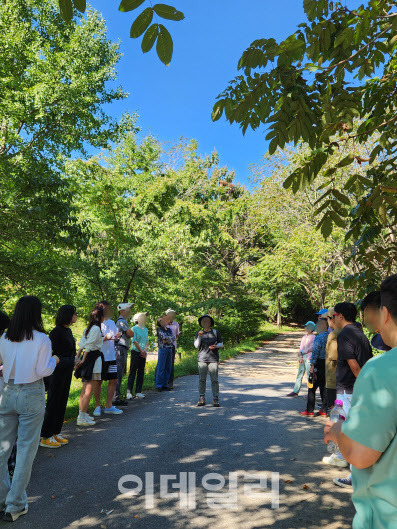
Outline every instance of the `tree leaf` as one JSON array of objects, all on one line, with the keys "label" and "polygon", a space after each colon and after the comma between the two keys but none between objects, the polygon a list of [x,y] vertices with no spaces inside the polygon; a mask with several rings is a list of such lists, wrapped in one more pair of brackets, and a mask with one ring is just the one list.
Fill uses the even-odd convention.
[{"label": "tree leaf", "polygon": [[130,30],[130,38],[138,38],[144,33],[151,23],[153,18],[153,9],[150,7],[148,7],[139,15],[133,23]]},{"label": "tree leaf", "polygon": [[79,12],[84,13],[86,9],[86,0],[73,0],[73,4],[74,6]]},{"label": "tree leaf", "polygon": [[173,55],[173,41],[171,36],[168,30],[160,23],[159,28],[160,32],[157,40],[156,49],[158,56],[163,63],[168,67],[170,63]]},{"label": "tree leaf", "polygon": [[164,4],[154,4],[153,9],[157,15],[165,19],[173,20],[176,21],[180,21],[184,19],[185,18],[184,14],[180,11],[178,11],[175,7]]},{"label": "tree leaf", "polygon": [[142,40],[141,48],[144,54],[150,51],[155,43],[159,33],[159,25],[156,23],[149,27],[146,32]]},{"label": "tree leaf", "polygon": [[73,7],[72,0],[59,0],[59,5],[60,11],[62,18],[66,21],[71,21],[73,17]]},{"label": "tree leaf", "polygon": [[135,9],[139,7],[143,4],[145,0],[122,0],[119,6],[119,11],[123,12],[127,12]]}]

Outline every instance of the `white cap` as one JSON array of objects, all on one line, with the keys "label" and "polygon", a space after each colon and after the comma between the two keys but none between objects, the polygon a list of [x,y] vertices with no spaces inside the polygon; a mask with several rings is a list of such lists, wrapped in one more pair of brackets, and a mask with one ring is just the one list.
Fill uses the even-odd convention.
[{"label": "white cap", "polygon": [[177,314],[177,312],[173,309],[170,308],[166,310],[165,314],[167,315],[171,313]]},{"label": "white cap", "polygon": [[135,321],[137,322],[140,316],[148,316],[149,313],[147,312],[140,312],[142,313],[137,313],[133,316],[133,320],[135,323]]},{"label": "white cap", "polygon": [[135,304],[132,303],[120,303],[117,307],[118,311],[124,310],[130,308]]}]

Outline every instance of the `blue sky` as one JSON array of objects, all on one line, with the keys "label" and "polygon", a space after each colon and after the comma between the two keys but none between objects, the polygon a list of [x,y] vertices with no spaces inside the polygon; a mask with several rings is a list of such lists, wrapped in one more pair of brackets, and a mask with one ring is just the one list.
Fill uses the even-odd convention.
[{"label": "blue sky", "polygon": [[201,154],[209,154],[215,149],[219,152],[221,164],[235,170],[237,181],[247,184],[249,164],[259,162],[266,150],[264,129],[259,129],[255,132],[249,131],[243,136],[238,126],[233,126],[222,120],[216,123],[211,122],[211,111],[216,97],[237,73],[237,62],[242,53],[255,38],[270,37],[282,39],[294,31],[297,25],[304,20],[302,0],[250,0],[245,2],[238,0],[158,0],[173,5],[184,12],[186,18],[183,22],[164,21],[174,38],[174,55],[171,65],[167,68],[159,60],[154,50],[144,56],[140,48],[141,39],[129,39],[129,29],[132,21],[145,5],[131,13],[119,13],[117,0],[92,0],[90,5],[102,12],[107,23],[110,39],[121,41],[121,50],[124,55],[118,66],[119,81],[130,95],[128,99],[111,105],[111,113],[118,118],[124,111],[137,112],[140,116],[139,123],[145,133],[151,133],[162,142],[171,141],[180,137],[198,139]]}]

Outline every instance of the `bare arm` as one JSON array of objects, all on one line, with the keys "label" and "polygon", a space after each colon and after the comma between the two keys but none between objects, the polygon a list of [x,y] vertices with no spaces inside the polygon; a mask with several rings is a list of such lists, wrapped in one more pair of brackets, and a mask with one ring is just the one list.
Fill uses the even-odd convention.
[{"label": "bare arm", "polygon": [[336,424],[329,420],[324,429],[324,433],[325,435],[324,440],[326,444],[331,440],[338,444],[339,449],[346,461],[352,464],[356,469],[364,469],[370,467],[378,461],[382,454],[382,452],[369,448],[351,439],[342,432],[342,427],[343,421],[338,421]]},{"label": "bare arm", "polygon": [[361,369],[358,363],[355,359],[348,359],[347,361],[351,370],[355,376],[357,378],[361,370]]}]

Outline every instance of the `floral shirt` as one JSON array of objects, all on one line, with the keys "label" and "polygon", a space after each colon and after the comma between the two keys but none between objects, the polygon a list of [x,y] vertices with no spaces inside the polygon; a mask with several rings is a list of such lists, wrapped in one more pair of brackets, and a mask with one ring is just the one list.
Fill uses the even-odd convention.
[{"label": "floral shirt", "polygon": [[318,334],[315,338],[313,346],[311,360],[311,364],[314,364],[318,361],[316,360],[325,359],[326,355],[326,347],[328,336],[328,331],[325,331],[325,332]]},{"label": "floral shirt", "polygon": [[174,334],[170,328],[157,327],[157,331],[158,345],[159,348],[171,348],[173,343],[174,338]]}]

